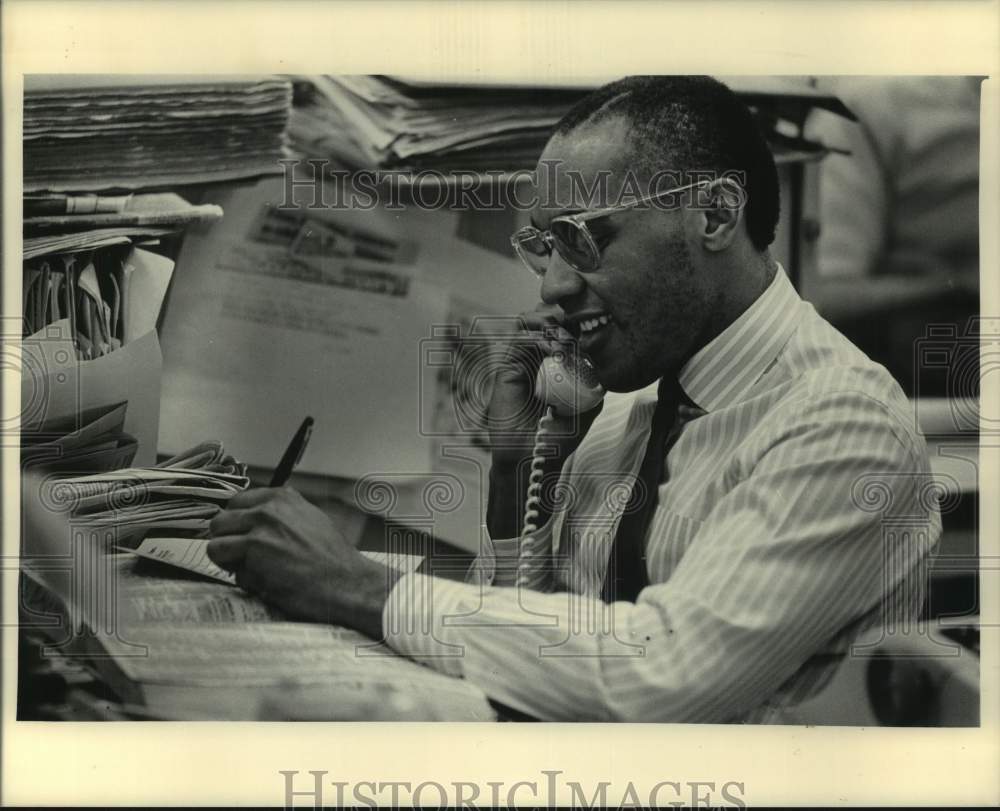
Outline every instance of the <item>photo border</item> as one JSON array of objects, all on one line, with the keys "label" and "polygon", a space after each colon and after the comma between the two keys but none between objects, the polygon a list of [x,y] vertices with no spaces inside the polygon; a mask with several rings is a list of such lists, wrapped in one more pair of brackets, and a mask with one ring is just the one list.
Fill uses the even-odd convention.
[{"label": "photo border", "polygon": [[[997,2],[875,0],[871,2],[576,3],[502,2],[461,5],[454,3],[142,2],[61,2],[7,0],[2,6],[4,268],[20,266],[22,75],[35,72],[174,73],[391,73],[444,76],[494,75],[525,80],[610,77],[632,73],[791,74],[981,74],[983,113],[980,198],[981,268],[998,268],[998,25]],[[1000,801],[998,698],[998,576],[983,571],[980,729],[900,729],[617,724],[165,723],[96,724],[17,722],[15,718],[17,640],[8,623],[16,614],[17,589],[4,588],[2,765],[0,799],[5,805],[172,804],[280,805],[284,801],[282,770],[326,770],[329,780],[400,780],[480,783],[488,798],[487,781],[544,780],[542,770],[562,769],[560,779],[594,787],[599,780],[613,781],[610,797],[618,797],[628,781],[647,793],[659,781],[744,781],[743,800],[752,805],[965,805]],[[18,458],[16,448],[3,448],[4,555],[17,553]],[[980,499],[981,557],[999,555],[1000,500]],[[981,449],[981,491],[996,492],[1000,476],[998,448]],[[18,317],[20,273],[4,273],[3,318]],[[982,274],[983,313],[1000,314],[998,274]],[[997,419],[1000,382],[994,374],[982,391],[982,415]],[[3,369],[4,415],[19,407],[19,379]]]}]

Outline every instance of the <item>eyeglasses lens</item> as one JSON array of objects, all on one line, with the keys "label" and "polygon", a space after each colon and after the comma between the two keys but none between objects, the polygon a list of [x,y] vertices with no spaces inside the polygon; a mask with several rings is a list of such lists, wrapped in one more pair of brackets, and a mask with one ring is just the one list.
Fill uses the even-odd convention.
[{"label": "eyeglasses lens", "polygon": [[532,234],[526,234],[514,241],[515,251],[522,261],[531,271],[540,276],[544,274],[547,266],[550,254],[550,247],[540,232],[536,232]]},{"label": "eyeglasses lens", "polygon": [[599,256],[594,245],[585,230],[586,226],[569,220],[555,220],[550,226],[553,237],[556,243],[556,247],[562,257],[576,270],[586,272],[595,270],[599,264]]}]

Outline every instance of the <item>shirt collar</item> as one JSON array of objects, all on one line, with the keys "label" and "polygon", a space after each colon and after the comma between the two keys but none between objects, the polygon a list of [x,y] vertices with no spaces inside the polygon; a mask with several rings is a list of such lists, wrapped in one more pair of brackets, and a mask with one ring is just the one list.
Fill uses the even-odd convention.
[{"label": "shirt collar", "polygon": [[801,316],[801,300],[780,264],[774,278],[766,290],[730,325],[686,362],[677,377],[687,396],[700,408],[709,411],[739,402],[765,371],[787,341]]}]

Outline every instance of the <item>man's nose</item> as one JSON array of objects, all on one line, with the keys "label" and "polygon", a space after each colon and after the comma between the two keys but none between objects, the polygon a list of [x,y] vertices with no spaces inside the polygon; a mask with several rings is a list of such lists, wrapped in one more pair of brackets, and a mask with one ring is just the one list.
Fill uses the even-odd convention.
[{"label": "man's nose", "polygon": [[553,250],[551,254],[545,274],[542,279],[541,298],[544,303],[551,305],[555,305],[579,293],[583,288],[585,283],[580,274],[575,270],[561,257],[557,251]]}]

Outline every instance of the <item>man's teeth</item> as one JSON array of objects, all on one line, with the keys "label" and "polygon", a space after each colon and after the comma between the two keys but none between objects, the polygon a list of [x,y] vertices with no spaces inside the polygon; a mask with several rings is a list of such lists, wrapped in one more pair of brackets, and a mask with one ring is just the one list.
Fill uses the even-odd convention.
[{"label": "man's teeth", "polygon": [[600,326],[608,324],[611,320],[610,316],[603,315],[597,318],[585,320],[580,322],[580,334],[589,332]]}]

